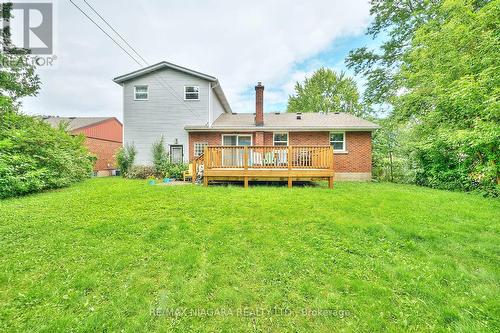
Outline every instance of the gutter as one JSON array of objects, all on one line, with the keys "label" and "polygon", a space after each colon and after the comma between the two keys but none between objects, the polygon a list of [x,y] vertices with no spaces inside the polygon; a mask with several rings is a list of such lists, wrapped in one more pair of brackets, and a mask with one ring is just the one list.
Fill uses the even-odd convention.
[{"label": "gutter", "polygon": [[256,131],[261,131],[265,132],[274,131],[293,131],[297,132],[304,131],[311,132],[334,131],[349,131],[353,132],[358,131],[374,131],[380,128],[380,126],[374,127],[325,127],[321,128],[315,127],[214,127],[186,126],[185,125],[184,129],[189,132],[204,132],[208,131],[227,132],[243,131],[241,132]]}]

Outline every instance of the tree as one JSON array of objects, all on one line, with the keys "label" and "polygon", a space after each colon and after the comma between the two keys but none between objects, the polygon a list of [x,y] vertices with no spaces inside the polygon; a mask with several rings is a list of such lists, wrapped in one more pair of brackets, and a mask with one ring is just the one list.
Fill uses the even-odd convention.
[{"label": "tree", "polygon": [[373,133],[373,147],[372,151],[373,171],[374,177],[379,180],[400,183],[415,183],[415,179],[417,171],[416,167],[413,161],[412,151],[408,149],[409,145],[409,134],[412,130],[409,126],[397,122],[390,118],[384,118],[377,121],[381,128]]},{"label": "tree", "polygon": [[116,159],[118,167],[123,177],[126,177],[128,173],[134,165],[135,157],[137,153],[137,151],[134,145],[135,144],[128,144],[128,143],[118,151],[116,155]]},{"label": "tree", "polygon": [[363,75],[367,81],[364,93],[364,101],[369,104],[378,104],[391,103],[401,86],[397,78],[402,62],[410,47],[415,31],[433,17],[436,9],[441,2],[440,0],[426,0],[422,1],[408,0],[371,0],[370,14],[375,17],[368,29],[367,34],[374,39],[380,38],[384,39],[378,50],[361,47],[350,52],[346,60],[347,66],[353,69],[356,75]]},{"label": "tree", "polygon": [[49,189],[67,186],[90,176],[92,169],[92,159],[83,143],[84,139],[83,135],[77,136],[71,136],[62,128],[53,128],[47,123],[36,117],[32,117],[13,112],[4,112],[0,124],[0,198],[22,195]]},{"label": "tree", "polygon": [[289,96],[287,112],[346,112],[358,115],[362,114],[363,112],[359,99],[359,95],[356,84],[352,78],[346,77],[344,73],[337,74],[335,71],[327,68],[320,68],[310,78],[306,78],[303,84],[298,82],[295,84],[295,95]]},{"label": "tree", "polygon": [[164,142],[164,138],[162,135],[159,140],[153,143],[152,148],[152,152],[153,166],[155,173],[157,177],[161,177],[165,176],[164,173],[166,166],[169,162],[168,154],[167,154]]},{"label": "tree", "polygon": [[[19,106],[19,99],[26,96],[35,96],[40,86],[40,78],[36,75],[34,66],[30,64],[28,56],[29,50],[19,50],[12,47],[10,30],[8,24],[4,28],[0,29],[0,40],[2,48],[2,52],[0,52],[0,112],[13,111],[17,110]],[[12,3],[5,3],[0,5],[2,16],[4,23],[9,23],[11,17]]]},{"label": "tree", "polygon": [[423,185],[450,189],[473,190],[477,189],[494,195],[498,195],[500,128],[500,77],[498,73],[500,66],[500,0],[492,1],[479,8],[478,1],[462,0],[447,0],[436,10],[434,18],[417,29],[409,50],[404,59],[398,79],[406,91],[395,99],[394,116],[397,120],[412,125],[412,148],[421,171],[417,176],[417,182]]},{"label": "tree", "polygon": [[[39,118],[25,115],[19,111],[21,97],[36,95],[41,83],[35,72],[35,67],[29,63],[28,50],[18,50],[12,47],[10,37],[10,31],[8,27],[0,29],[0,36],[2,44],[2,52],[0,52],[0,198],[22,195],[39,191],[66,186],[90,176],[93,164],[92,158],[83,143],[85,137],[69,135],[64,127],[54,128]],[[12,3],[0,4],[3,21],[8,23],[11,17]]]}]

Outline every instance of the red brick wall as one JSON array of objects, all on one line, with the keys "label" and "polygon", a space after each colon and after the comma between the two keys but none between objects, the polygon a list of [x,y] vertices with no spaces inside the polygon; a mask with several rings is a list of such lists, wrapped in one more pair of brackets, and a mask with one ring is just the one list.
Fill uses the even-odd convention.
[{"label": "red brick wall", "polygon": [[289,132],[289,144],[293,146],[308,145],[314,145],[312,146],[321,145],[330,145],[329,132]]},{"label": "red brick wall", "polygon": [[[334,153],[334,168],[336,172],[371,172],[371,167],[372,163],[371,158],[371,132],[346,132],[346,147],[347,153]],[[289,132],[289,144],[293,146],[296,145],[330,145],[329,132]],[[209,145],[221,145],[222,134],[230,134],[232,133],[210,132],[193,132],[189,134],[189,141],[190,161],[194,156],[194,142],[208,142]],[[264,145],[273,146],[273,132],[264,132]],[[252,140],[255,144],[255,133]],[[242,133],[233,133],[236,134],[244,134]]]},{"label": "red brick wall", "polygon": [[265,132],[258,131],[260,132],[255,132],[253,136],[254,140],[253,141],[253,145],[260,146],[264,145],[264,138]]},{"label": "red brick wall", "polygon": [[94,171],[100,171],[105,170],[117,168],[116,167],[115,155],[122,146],[122,143],[118,142],[102,140],[93,138],[85,138],[85,144],[89,150],[93,155],[97,156],[97,160],[94,167]]},{"label": "red brick wall", "polygon": [[337,172],[371,172],[372,162],[371,132],[346,132],[346,146],[347,154],[335,153],[334,156],[334,170]]},{"label": "red brick wall", "polygon": [[273,144],[273,133],[271,132],[264,132],[264,145],[267,146],[272,146]]},{"label": "red brick wall", "polygon": [[[334,168],[336,172],[371,172],[372,161],[371,158],[371,132],[346,132],[346,147],[347,153],[334,153]],[[289,132],[289,142],[292,146],[297,145],[330,145],[330,139],[329,132]],[[271,137],[271,145],[272,143],[272,135]]]}]

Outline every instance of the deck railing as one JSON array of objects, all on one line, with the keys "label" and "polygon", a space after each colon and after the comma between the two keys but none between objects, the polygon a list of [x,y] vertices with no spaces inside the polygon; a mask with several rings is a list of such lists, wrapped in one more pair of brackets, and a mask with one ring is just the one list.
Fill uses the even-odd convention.
[{"label": "deck railing", "polygon": [[204,157],[204,169],[236,169],[240,168],[249,169],[333,169],[333,149],[329,146],[209,146],[205,148]]}]

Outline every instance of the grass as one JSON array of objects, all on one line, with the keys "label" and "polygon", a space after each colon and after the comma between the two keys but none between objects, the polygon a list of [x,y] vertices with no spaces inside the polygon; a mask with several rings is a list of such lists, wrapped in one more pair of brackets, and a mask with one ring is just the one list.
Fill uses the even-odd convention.
[{"label": "grass", "polygon": [[240,187],[150,186],[145,182],[110,178],[90,180],[66,189],[0,202],[0,331],[143,331],[186,332],[190,331],[227,332],[439,331],[490,332],[500,330],[499,283],[499,228],[500,202],[496,200],[411,186],[369,183],[338,183],[333,191],[323,188],[298,188],[256,187],[246,190]]}]

